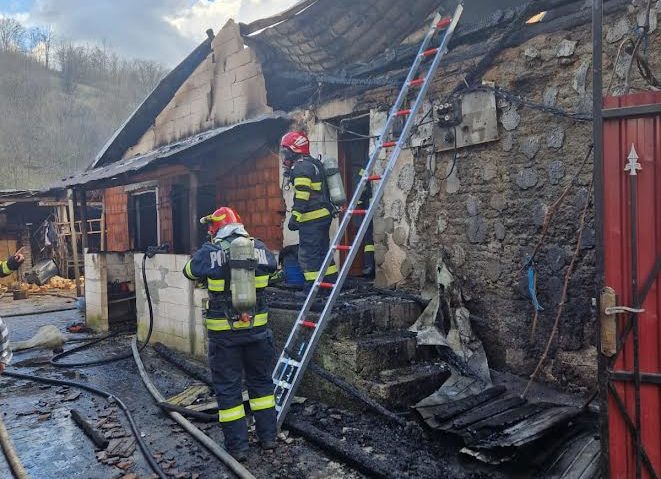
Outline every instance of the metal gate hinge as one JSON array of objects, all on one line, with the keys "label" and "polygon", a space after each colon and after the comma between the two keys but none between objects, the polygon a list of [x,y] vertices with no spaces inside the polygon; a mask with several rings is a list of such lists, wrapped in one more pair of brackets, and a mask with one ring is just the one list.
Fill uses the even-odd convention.
[{"label": "metal gate hinge", "polygon": [[612,307],[608,307],[604,310],[605,314],[610,315],[620,314],[625,313],[641,313],[645,312],[645,309],[638,309],[625,306],[616,306]]}]

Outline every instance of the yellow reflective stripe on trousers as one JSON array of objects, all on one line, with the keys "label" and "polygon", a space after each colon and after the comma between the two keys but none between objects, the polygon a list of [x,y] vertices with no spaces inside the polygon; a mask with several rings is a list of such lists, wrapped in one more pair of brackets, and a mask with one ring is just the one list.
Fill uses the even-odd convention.
[{"label": "yellow reflective stripe on trousers", "polygon": [[301,222],[305,222],[330,216],[330,212],[325,208],[320,209],[309,212],[303,213],[296,211],[292,211],[293,216],[295,217],[296,221]]},{"label": "yellow reflective stripe on trousers", "polygon": [[364,252],[366,253],[371,252],[375,252],[375,245],[371,244],[371,245],[369,244],[364,246]]},{"label": "yellow reflective stripe on trousers", "polygon": [[308,201],[310,198],[310,192],[308,191],[296,191],[295,194],[295,198],[298,199]]},{"label": "yellow reflective stripe on trousers", "polygon": [[[311,272],[304,272],[304,279],[308,281],[312,281],[316,280],[319,272],[318,271],[315,271]],[[338,270],[337,265],[333,264],[326,271],[326,275],[330,275],[338,273]]]},{"label": "yellow reflective stripe on trousers", "polygon": [[322,187],[322,183],[320,182],[312,182],[314,183],[310,183],[310,188],[315,191],[321,191]]},{"label": "yellow reflective stripe on trousers", "polygon": [[9,267],[7,262],[2,262],[2,272],[4,275],[8,275],[12,273],[12,271]]},{"label": "yellow reflective stripe on trousers", "polygon": [[304,177],[299,177],[294,179],[294,186],[303,186],[308,187],[312,184],[312,180],[310,178]]},{"label": "yellow reflective stripe on trousers", "polygon": [[258,289],[262,289],[268,286],[269,280],[269,275],[265,275],[263,276],[256,276],[255,279],[255,288]]},{"label": "yellow reflective stripe on trousers", "polygon": [[241,419],[245,417],[245,409],[243,404],[232,408],[219,410],[219,422],[230,422],[235,421]]},{"label": "yellow reflective stripe on trousers", "polygon": [[190,279],[197,279],[197,277],[192,274],[191,265],[192,261],[190,260],[186,263],[185,268],[185,275]]},{"label": "yellow reflective stripe on trousers", "polygon": [[[208,319],[205,320],[205,324],[208,330],[213,331],[228,331],[232,329],[227,319]],[[268,321],[268,313],[261,313],[256,315],[255,316],[253,326],[256,327],[265,325]],[[246,329],[250,328],[250,323],[248,322],[234,321],[234,329]]]},{"label": "yellow reflective stripe on trousers", "polygon": [[208,290],[212,292],[224,292],[225,290],[225,280],[220,280],[208,278]]},{"label": "yellow reflective stripe on trousers", "polygon": [[270,395],[249,400],[250,407],[253,412],[267,409],[275,407],[275,400],[274,395]]}]

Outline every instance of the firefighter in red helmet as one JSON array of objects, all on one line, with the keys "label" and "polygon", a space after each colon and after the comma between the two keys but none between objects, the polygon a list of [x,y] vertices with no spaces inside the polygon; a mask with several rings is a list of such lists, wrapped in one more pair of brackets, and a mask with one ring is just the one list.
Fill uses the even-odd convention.
[{"label": "firefighter in red helmet", "polygon": [[222,207],[210,215],[204,217],[199,221],[209,225],[208,229],[211,239],[202,246],[185,265],[183,273],[191,281],[206,281],[210,299],[205,315],[205,325],[208,331],[208,359],[219,407],[219,419],[224,435],[226,448],[237,460],[246,461],[249,446],[248,429],[242,395],[244,372],[250,407],[255,420],[257,433],[263,450],[276,448],[277,425],[273,384],[271,374],[275,354],[272,331],[268,328],[268,309],[263,293],[269,282],[269,275],[275,271],[277,265],[275,257],[262,241],[250,237],[237,213],[232,208]]},{"label": "firefighter in red helmet", "polygon": [[320,160],[313,158],[310,154],[310,143],[305,133],[298,131],[288,133],[282,137],[280,145],[280,153],[286,176],[294,187],[294,201],[291,217],[288,226],[290,230],[299,232],[299,263],[303,271],[306,282],[309,288],[321,273],[325,276],[324,281],[335,282],[337,275],[337,267],[333,262],[324,273],[319,272],[329,248],[329,232],[334,208],[331,203],[325,178],[324,167]]}]

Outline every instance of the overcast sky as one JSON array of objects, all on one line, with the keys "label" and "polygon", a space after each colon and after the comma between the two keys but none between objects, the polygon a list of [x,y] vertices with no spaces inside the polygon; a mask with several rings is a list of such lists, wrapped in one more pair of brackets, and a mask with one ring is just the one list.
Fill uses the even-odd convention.
[{"label": "overcast sky", "polygon": [[27,26],[52,26],[57,35],[79,42],[99,43],[105,41],[115,50],[124,56],[155,60],[171,67],[175,65],[205,38],[205,29],[212,28],[216,33],[229,18],[242,22],[248,22],[275,14],[294,4],[299,0],[0,0],[0,16],[13,16]]}]

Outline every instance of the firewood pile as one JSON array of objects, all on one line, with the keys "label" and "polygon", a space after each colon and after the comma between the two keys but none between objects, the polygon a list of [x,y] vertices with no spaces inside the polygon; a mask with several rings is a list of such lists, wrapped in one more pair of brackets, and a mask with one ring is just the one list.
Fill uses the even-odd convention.
[{"label": "firewood pile", "polygon": [[[54,276],[47,284],[40,286],[23,282],[16,282],[9,285],[0,285],[0,293],[4,294],[4,293],[16,291],[22,291],[28,294],[51,293],[58,292],[75,292],[76,288],[76,282],[72,279],[68,279],[58,276]],[[84,277],[80,276],[80,281],[81,287],[84,287]]]}]

